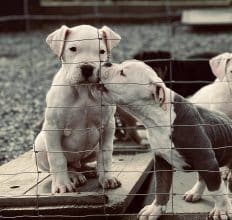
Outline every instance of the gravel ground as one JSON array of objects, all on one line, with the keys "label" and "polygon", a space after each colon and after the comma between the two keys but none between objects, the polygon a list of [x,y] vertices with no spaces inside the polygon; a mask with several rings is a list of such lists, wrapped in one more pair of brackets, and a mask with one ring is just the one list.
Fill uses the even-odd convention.
[{"label": "gravel ground", "polygon": [[[0,124],[0,164],[4,163],[16,157],[26,151],[32,148],[33,143],[36,133],[35,125],[41,119],[45,105],[45,96],[54,75],[60,66],[59,61],[52,53],[45,42],[46,35],[55,29],[52,28],[41,31],[35,31],[27,33],[0,33],[0,43],[1,47],[0,54],[0,115],[1,119]],[[136,52],[144,50],[170,50],[175,58],[185,58],[190,55],[207,51],[218,52],[232,51],[232,30],[229,32],[199,32],[195,33],[186,27],[177,27],[174,35],[169,25],[148,24],[146,25],[109,25],[122,36],[122,40],[119,46],[114,49],[113,60],[118,62],[126,59],[130,59]]]}]

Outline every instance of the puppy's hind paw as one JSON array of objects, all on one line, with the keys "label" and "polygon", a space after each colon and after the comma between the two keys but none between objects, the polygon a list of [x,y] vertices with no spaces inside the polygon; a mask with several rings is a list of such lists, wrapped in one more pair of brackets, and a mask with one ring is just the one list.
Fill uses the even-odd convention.
[{"label": "puppy's hind paw", "polygon": [[107,189],[113,189],[117,188],[121,186],[121,182],[115,177],[105,178],[107,177],[99,177],[99,183],[101,184],[102,188]]},{"label": "puppy's hind paw", "polygon": [[69,178],[70,178],[72,183],[76,186],[84,185],[87,181],[86,177],[82,174],[78,172],[69,172]]},{"label": "puppy's hind paw", "polygon": [[75,187],[74,183],[70,182],[72,181],[66,181],[68,182],[58,183],[52,184],[52,192],[53,194],[58,193],[62,193],[60,194],[70,192],[75,192]]}]

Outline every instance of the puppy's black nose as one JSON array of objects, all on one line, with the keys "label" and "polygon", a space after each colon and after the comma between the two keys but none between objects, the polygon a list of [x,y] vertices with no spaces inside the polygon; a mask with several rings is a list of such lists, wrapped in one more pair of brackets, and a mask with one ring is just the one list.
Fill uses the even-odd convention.
[{"label": "puppy's black nose", "polygon": [[93,75],[93,73],[94,67],[90,65],[83,65],[81,66],[81,70],[82,76],[86,79],[87,79]]}]

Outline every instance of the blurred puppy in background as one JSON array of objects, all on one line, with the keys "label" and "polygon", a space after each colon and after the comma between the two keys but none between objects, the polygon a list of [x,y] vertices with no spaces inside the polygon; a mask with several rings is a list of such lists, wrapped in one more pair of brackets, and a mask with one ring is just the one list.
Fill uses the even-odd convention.
[{"label": "blurred puppy in background", "polygon": [[198,104],[198,105],[211,110],[224,112],[226,114],[231,118],[232,118],[232,53],[224,53],[212,58],[209,62],[212,72],[213,75],[216,76],[216,80],[212,83],[209,85],[203,87],[192,96],[189,100],[194,103]]}]

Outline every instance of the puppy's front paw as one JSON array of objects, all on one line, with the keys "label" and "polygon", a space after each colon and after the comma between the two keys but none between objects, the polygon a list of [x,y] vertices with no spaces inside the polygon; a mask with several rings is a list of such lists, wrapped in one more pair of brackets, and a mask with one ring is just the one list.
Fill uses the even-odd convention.
[{"label": "puppy's front paw", "polygon": [[232,219],[232,208],[231,204],[224,204],[224,206],[220,206],[220,207],[215,205],[214,209],[210,212],[209,217],[211,219],[216,220],[220,220],[218,219],[223,220]]},{"label": "puppy's front paw", "polygon": [[99,178],[99,182],[102,187],[102,188],[107,189],[113,189],[117,188],[121,186],[121,182],[119,180],[118,181],[116,177],[112,177],[100,176]]},{"label": "puppy's front paw", "polygon": [[188,191],[187,191],[184,196],[183,199],[187,202],[195,202],[199,201],[202,197],[202,193],[196,192],[196,191],[192,189]]},{"label": "puppy's front paw", "polygon": [[75,192],[75,185],[70,179],[68,176],[69,175],[55,175],[57,176],[53,176],[52,181],[52,193],[62,193],[71,192]]},{"label": "puppy's front paw", "polygon": [[153,204],[153,203],[150,205],[148,205],[143,208],[139,213],[137,217],[140,220],[157,220],[164,212],[165,214],[166,206],[156,205]]}]

